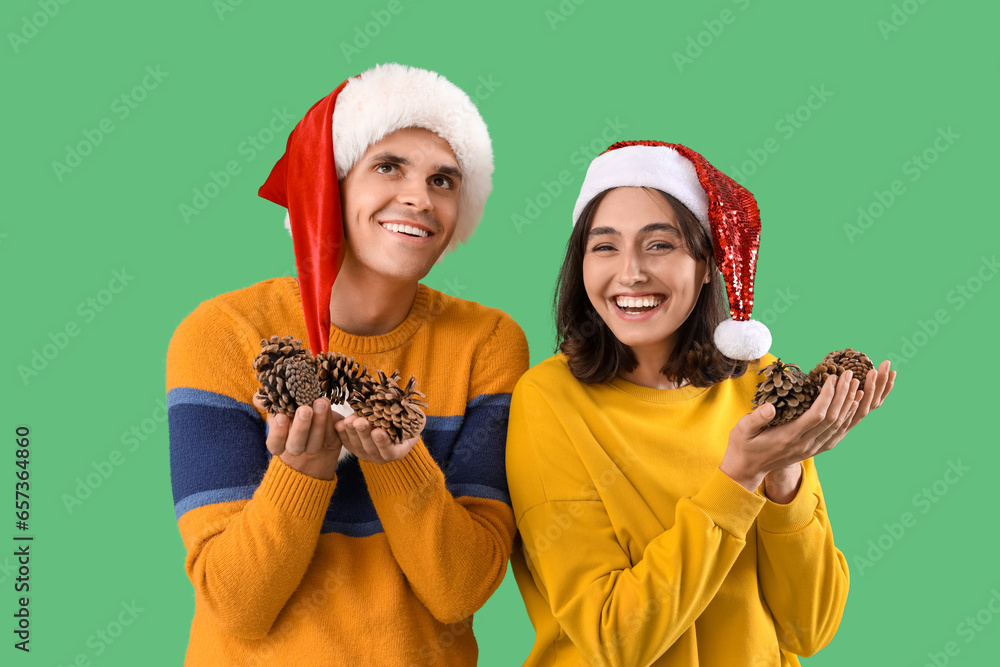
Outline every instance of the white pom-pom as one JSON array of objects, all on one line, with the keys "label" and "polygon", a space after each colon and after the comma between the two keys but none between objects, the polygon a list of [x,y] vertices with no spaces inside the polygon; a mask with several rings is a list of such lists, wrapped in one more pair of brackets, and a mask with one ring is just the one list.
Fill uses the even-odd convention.
[{"label": "white pom-pom", "polygon": [[743,360],[755,360],[761,358],[770,348],[772,340],[770,332],[764,324],[754,320],[738,321],[727,319],[719,324],[714,333],[714,341],[717,348],[726,356],[732,359]]}]

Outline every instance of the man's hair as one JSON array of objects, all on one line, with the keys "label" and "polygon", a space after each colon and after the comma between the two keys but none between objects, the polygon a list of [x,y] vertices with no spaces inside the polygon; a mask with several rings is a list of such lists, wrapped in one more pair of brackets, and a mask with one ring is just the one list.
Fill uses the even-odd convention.
[{"label": "man's hair", "polygon": [[[586,251],[587,237],[595,212],[610,189],[597,194],[584,208],[568,242],[564,261],[558,276],[554,302],[557,332],[557,348],[567,356],[570,370],[577,379],[588,384],[606,382],[622,371],[628,372],[636,369],[637,361],[630,348],[617,339],[590,302],[583,280],[583,259]],[[677,344],[661,372],[677,384],[686,381],[697,387],[707,387],[728,378],[742,376],[747,368],[747,362],[726,358],[713,343],[713,333],[718,324],[726,318],[723,286],[714,262],[712,241],[708,233],[689,209],[668,193],[652,188],[642,188],[655,197],[658,193],[670,206],[678,221],[689,252],[697,260],[706,262],[712,277],[708,284],[703,284],[693,311],[679,328]]]}]

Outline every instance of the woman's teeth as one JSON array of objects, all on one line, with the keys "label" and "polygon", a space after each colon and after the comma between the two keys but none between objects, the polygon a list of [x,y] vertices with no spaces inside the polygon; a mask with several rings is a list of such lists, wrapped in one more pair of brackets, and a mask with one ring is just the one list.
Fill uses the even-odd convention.
[{"label": "woman's teeth", "polygon": [[429,233],[421,229],[406,225],[402,225],[391,223],[383,223],[382,226],[391,231],[419,237],[425,237],[429,236]]},{"label": "woman's teeth", "polygon": [[633,297],[628,297],[620,296],[615,298],[616,304],[621,310],[627,313],[636,313],[645,312],[659,305],[664,300],[660,297],[655,296]]}]

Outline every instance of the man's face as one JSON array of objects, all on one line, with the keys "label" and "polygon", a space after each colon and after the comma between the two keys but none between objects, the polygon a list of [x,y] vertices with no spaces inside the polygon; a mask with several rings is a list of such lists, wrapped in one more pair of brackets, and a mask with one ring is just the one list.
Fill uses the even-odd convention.
[{"label": "man's face", "polygon": [[457,160],[447,141],[430,131],[420,128],[405,128],[392,133],[370,147],[340,183],[346,248],[343,270],[359,269],[379,276],[411,281],[422,280],[449,244],[457,223],[461,174]]}]

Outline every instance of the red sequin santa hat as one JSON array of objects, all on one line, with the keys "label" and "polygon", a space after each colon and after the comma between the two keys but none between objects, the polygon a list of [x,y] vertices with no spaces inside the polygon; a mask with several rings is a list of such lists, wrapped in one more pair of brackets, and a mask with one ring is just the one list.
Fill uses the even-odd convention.
[{"label": "red sequin santa hat", "polygon": [[756,360],[763,356],[771,346],[771,334],[763,323],[750,319],[753,302],[753,288],[760,235],[760,215],[755,199],[751,193],[717,169],[698,153],[682,145],[655,141],[622,141],[614,144],[591,162],[573,212],[574,226],[587,203],[603,191],[618,187],[649,187],[671,194],[690,210],[712,237],[715,261],[724,277],[732,318],[721,322],[714,334],[714,342],[722,353],[731,359]]},{"label": "red sequin santa hat", "polygon": [[372,68],[343,82],[338,88],[312,106],[289,135],[285,151],[258,192],[260,196],[288,209],[285,223],[292,236],[300,291],[310,348],[314,354],[327,351],[330,324],[329,313],[331,291],[342,257],[343,232],[339,180],[343,179],[370,146],[396,130],[415,127],[435,132],[449,143],[462,172],[456,229],[446,252],[469,239],[481,219],[486,200],[492,188],[493,154],[487,127],[474,104],[464,92],[436,72],[390,63]]}]

